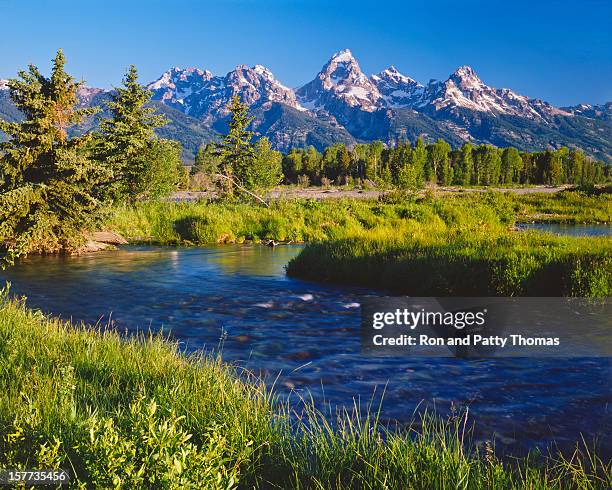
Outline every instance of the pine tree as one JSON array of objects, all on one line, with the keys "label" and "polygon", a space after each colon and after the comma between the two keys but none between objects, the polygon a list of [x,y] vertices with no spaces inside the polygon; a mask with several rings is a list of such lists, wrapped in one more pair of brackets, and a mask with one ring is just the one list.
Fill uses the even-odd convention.
[{"label": "pine tree", "polygon": [[250,170],[254,153],[253,145],[251,141],[254,133],[247,129],[254,118],[248,115],[248,105],[241,102],[238,95],[233,95],[228,105],[228,109],[231,113],[228,133],[223,139],[218,147],[221,160],[221,170],[227,181],[228,185],[227,189],[230,196],[233,192],[233,183],[234,179],[240,185],[248,189],[253,188],[254,184]]},{"label": "pine tree", "polygon": [[348,178],[350,174],[350,167],[351,161],[350,154],[346,146],[343,144],[341,144],[337,156],[337,161],[338,177],[339,183],[343,181],[345,185],[348,184]]},{"label": "pine tree", "polygon": [[60,49],[54,59],[51,77],[47,78],[32,64],[27,71],[19,71],[18,78],[9,81],[10,96],[24,118],[22,122],[11,123],[0,120],[0,131],[5,133],[7,140],[0,145],[0,243],[2,247],[0,260],[4,265],[12,263],[16,257],[35,251],[68,251],[77,247],[84,241],[83,231],[93,226],[99,218],[103,203],[95,197],[94,191],[100,183],[108,179],[105,169],[89,155],[90,135],[70,137],[69,130],[96,111],[92,109],[77,109],[77,91],[81,84],[66,73],[64,54]]},{"label": "pine tree", "polygon": [[151,176],[151,166],[159,166],[157,162],[152,162],[152,154],[159,157],[159,147],[153,148],[153,143],[156,139],[155,129],[168,123],[166,118],[155,114],[155,109],[145,105],[150,101],[152,93],[139,83],[137,69],[133,64],[128,70],[123,80],[123,87],[116,88],[107,104],[111,117],[102,121],[100,127],[102,137],[97,150],[97,155],[100,161],[107,166],[112,175],[108,185],[104,186],[103,191],[116,200],[140,198],[151,194],[151,181],[146,179]]}]

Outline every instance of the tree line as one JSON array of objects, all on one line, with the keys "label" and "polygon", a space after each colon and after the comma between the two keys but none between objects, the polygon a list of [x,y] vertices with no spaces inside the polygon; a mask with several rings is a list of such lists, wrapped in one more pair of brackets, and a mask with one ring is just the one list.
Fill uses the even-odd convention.
[{"label": "tree line", "polygon": [[445,185],[480,185],[485,186],[511,184],[569,184],[584,185],[601,183],[610,179],[610,166],[586,156],[581,150],[564,148],[535,152],[523,152],[513,148],[498,148],[491,145],[474,145],[469,142],[454,150],[443,139],[431,144],[427,144],[420,138],[413,143],[401,142],[391,148],[378,141],[368,144],[357,144],[351,150],[342,144],[334,144],[320,153],[312,146],[305,149],[293,149],[281,158],[284,178],[287,183],[308,182],[314,184],[345,184],[355,181],[369,181],[406,188],[418,188],[429,182]]}]

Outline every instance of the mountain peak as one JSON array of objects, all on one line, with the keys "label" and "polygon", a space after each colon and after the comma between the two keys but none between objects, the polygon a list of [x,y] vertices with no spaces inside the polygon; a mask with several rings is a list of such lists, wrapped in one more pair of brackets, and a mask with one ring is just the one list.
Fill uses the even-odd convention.
[{"label": "mountain peak", "polygon": [[315,79],[299,89],[297,95],[302,105],[308,109],[323,108],[329,112],[338,105],[353,107],[369,112],[376,110],[380,96],[377,88],[372,82],[361,70],[357,62],[348,48],[334,54],[324,66]]},{"label": "mountain peak", "polygon": [[334,53],[330,59],[330,62],[335,61],[336,63],[347,62],[354,62],[355,60],[352,53],[349,49],[344,49],[335,53]]},{"label": "mountain peak", "polygon": [[8,80],[0,79],[0,90],[7,90],[9,89],[8,84]]},{"label": "mountain peak", "polygon": [[475,71],[471,66],[467,65],[463,65],[453,72],[449,78],[454,79],[461,81],[470,81],[475,82],[482,83]]},{"label": "mountain peak", "polygon": [[396,82],[394,83],[412,84],[421,85],[410,77],[403,74],[393,65],[390,65],[389,67],[382,71],[378,74],[371,77],[374,79],[381,79]]},{"label": "mountain peak", "polygon": [[395,66],[392,65],[376,75],[372,75],[371,80],[378,90],[386,106],[395,108],[402,107],[413,107],[419,104],[423,95],[424,87],[413,79],[399,72]]}]

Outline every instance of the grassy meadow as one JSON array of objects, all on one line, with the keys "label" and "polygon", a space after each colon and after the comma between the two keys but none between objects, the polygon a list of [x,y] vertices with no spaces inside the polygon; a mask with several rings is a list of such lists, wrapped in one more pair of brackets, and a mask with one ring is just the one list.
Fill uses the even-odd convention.
[{"label": "grassy meadow", "polygon": [[463,415],[443,420],[425,414],[415,430],[398,431],[381,426],[374,411],[369,417],[345,411],[332,424],[307,404],[297,417],[248,373],[220,362],[218,357],[202,355],[187,357],[165,338],[150,336],[123,338],[116,332],[67,323],[27,309],[23,302],[7,299],[6,290],[0,302],[0,375],[4,389],[0,395],[0,467],[67,469],[72,476],[72,488],[283,488],[409,488],[522,489],[609,488],[612,483],[612,468],[581,443],[571,455],[532,456],[527,459],[500,461],[491,446],[476,448],[470,441],[470,423]]}]

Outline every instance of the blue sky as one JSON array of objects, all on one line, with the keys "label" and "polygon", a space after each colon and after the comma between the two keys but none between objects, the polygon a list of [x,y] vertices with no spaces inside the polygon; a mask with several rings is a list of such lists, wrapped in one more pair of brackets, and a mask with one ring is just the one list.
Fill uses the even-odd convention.
[{"label": "blue sky", "polygon": [[424,83],[433,78],[445,78],[460,65],[470,64],[485,82],[495,87],[508,87],[531,97],[539,97],[558,105],[582,102],[599,103],[612,100],[612,0],[516,0],[511,2],[474,0],[453,1],[443,0],[416,1],[252,0],[200,1],[176,0],[71,1],[61,0],[0,0],[1,23],[0,40],[0,78],[9,78],[31,61],[46,71],[56,49],[62,46],[68,59],[68,70],[78,78],[84,78],[89,85],[107,87],[120,83],[122,73],[129,64],[136,63],[144,81],[150,81],[172,66],[197,66],[223,75],[237,64],[264,64],[286,85],[298,86],[312,79],[332,53],[346,47],[350,48],[365,72],[371,74],[393,64],[402,72]]}]

